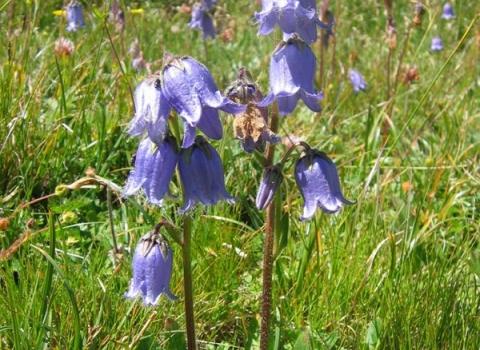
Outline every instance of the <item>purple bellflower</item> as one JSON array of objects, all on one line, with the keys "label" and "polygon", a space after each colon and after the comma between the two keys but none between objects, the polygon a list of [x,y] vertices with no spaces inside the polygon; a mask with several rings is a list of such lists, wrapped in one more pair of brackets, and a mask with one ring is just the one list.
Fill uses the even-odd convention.
[{"label": "purple bellflower", "polygon": [[208,10],[210,10],[216,5],[217,1],[218,0],[202,0],[202,5]]},{"label": "purple bellflower", "polygon": [[178,298],[170,291],[169,285],[171,277],[173,260],[173,254],[171,249],[168,244],[161,235],[155,232],[150,232],[142,237],[135,250],[132,264],[133,276],[130,282],[129,290],[125,294],[125,298],[134,299],[141,296],[145,305],[157,305],[160,295],[163,294],[172,301]]},{"label": "purple bellflower", "polygon": [[442,18],[446,20],[451,20],[455,18],[455,15],[453,7],[450,3],[445,3],[445,6],[444,4],[443,9]]},{"label": "purple bellflower", "polygon": [[184,193],[184,204],[180,211],[181,213],[185,213],[194,207],[196,203],[201,203],[205,205],[211,205],[216,204],[219,200],[224,200],[230,203],[234,203],[234,198],[226,191],[224,179],[224,171],[221,159],[216,150],[201,136],[197,136],[193,145],[186,149],[181,150],[179,158],[179,171]]},{"label": "purple bellflower", "polygon": [[167,130],[167,121],[170,110],[170,105],[163,95],[162,91],[160,87],[161,82],[158,76],[153,75],[140,83],[136,88],[134,94],[135,114],[129,125],[128,133],[132,136],[138,136],[142,135],[146,132],[151,140],[157,143],[161,143]]},{"label": "purple bellflower", "polygon": [[307,220],[312,218],[317,208],[321,209],[327,213],[336,213],[346,204],[353,204],[353,202],[345,199],[341,191],[338,174],[334,162],[322,152],[316,150],[308,149],[305,156],[301,157],[296,163],[295,168],[295,176],[296,182],[304,200],[304,211],[301,220]]},{"label": "purple bellflower", "polygon": [[288,35],[296,33],[306,42],[310,44],[317,40],[317,25],[324,25],[317,19],[316,0],[262,0],[262,11],[255,13],[255,17],[259,25],[258,35],[267,35],[271,33],[276,25],[278,24],[284,34]]},{"label": "purple bellflower", "polygon": [[431,51],[436,52],[442,51],[443,49],[443,43],[442,39],[438,36],[436,36],[432,38],[431,45]]},{"label": "purple bellflower", "polygon": [[[204,3],[194,3],[192,10],[192,17],[189,26],[192,28],[201,30],[203,35],[203,39],[214,38],[216,35],[215,29],[212,18],[208,12],[209,8],[208,9],[208,4]],[[210,5],[213,6],[213,4]]]},{"label": "purple bellflower", "polygon": [[72,32],[76,31],[80,28],[85,26],[83,12],[83,7],[78,1],[74,0],[67,5],[66,9],[67,31]]},{"label": "purple bellflower", "polygon": [[163,198],[168,191],[170,181],[173,175],[178,159],[175,141],[172,137],[167,136],[160,144],[153,143],[149,138],[145,138],[139,145],[135,158],[133,170],[130,173],[123,191],[123,196],[129,196],[135,194],[142,188],[149,202],[156,205],[162,205]]},{"label": "purple bellflower", "polygon": [[208,137],[214,139],[221,139],[223,135],[223,130],[219,117],[218,108],[228,113],[236,114],[244,112],[246,107],[242,105],[235,103],[222,95],[218,89],[208,69],[202,64],[190,57],[182,57],[178,58],[172,58],[168,64],[164,67],[162,73],[163,77],[162,92],[170,106],[174,108],[184,121],[184,137],[182,147],[187,148],[191,146],[195,139],[196,126]]},{"label": "purple bellflower", "polygon": [[273,199],[276,192],[282,182],[283,178],[280,167],[278,166],[272,166],[264,170],[263,176],[257,193],[256,200],[256,204],[257,208],[262,210],[266,208],[270,203]]},{"label": "purple bellflower", "polygon": [[367,87],[367,85],[362,75],[358,70],[354,69],[349,69],[348,74],[352,87],[355,93],[357,93],[361,91],[365,91]]},{"label": "purple bellflower", "polygon": [[296,106],[299,99],[302,99],[309,109],[315,112],[321,112],[321,107],[319,102],[323,97],[323,93],[314,91],[314,84],[316,61],[315,57],[310,47],[302,40],[295,35],[286,41],[282,41],[273,53],[270,61],[269,78],[270,92],[258,105],[263,106],[271,104],[276,99],[278,104],[280,115],[285,115],[291,113]]}]

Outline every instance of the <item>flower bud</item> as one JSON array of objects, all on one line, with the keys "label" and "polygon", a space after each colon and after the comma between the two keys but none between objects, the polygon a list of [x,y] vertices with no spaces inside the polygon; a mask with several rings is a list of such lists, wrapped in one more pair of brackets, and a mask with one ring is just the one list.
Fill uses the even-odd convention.
[{"label": "flower bud", "polygon": [[262,210],[266,208],[270,203],[273,199],[276,192],[282,182],[283,178],[280,167],[276,165],[265,169],[263,175],[257,194],[256,199],[256,205],[258,209]]}]

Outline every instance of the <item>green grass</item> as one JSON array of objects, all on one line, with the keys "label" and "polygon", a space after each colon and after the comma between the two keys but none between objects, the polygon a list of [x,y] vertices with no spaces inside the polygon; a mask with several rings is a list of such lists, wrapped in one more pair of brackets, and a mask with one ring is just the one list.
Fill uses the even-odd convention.
[{"label": "green grass", "polygon": [[[385,18],[382,1],[353,1],[331,4],[337,19],[336,43],[327,50],[324,111],[316,116],[302,105],[284,120],[282,130],[305,138],[311,145],[328,153],[337,164],[346,197],[358,201],[335,216],[318,215],[309,223],[299,222],[302,201],[293,178],[293,160],[287,163],[283,188],[283,211],[289,215],[289,225],[281,232],[288,237],[274,264],[273,334],[280,349],[320,349],[478,349],[480,342],[480,156],[480,42],[480,20],[472,24],[480,10],[475,1],[454,3],[458,18],[448,23],[440,19],[441,2],[433,0],[421,26],[412,30],[402,62],[417,66],[421,79],[410,85],[399,84],[394,101],[390,136],[384,149],[381,129],[389,108],[386,101],[386,64],[388,49],[384,41]],[[21,204],[54,192],[57,186],[82,178],[87,167],[94,167],[97,174],[120,185],[124,184],[139,139],[129,138],[124,130],[133,113],[130,91],[146,74],[133,71],[127,49],[134,38],[139,38],[146,60],[160,60],[165,51],[197,58],[208,66],[222,90],[234,79],[238,68],[245,65],[265,91],[268,86],[268,58],[281,34],[258,38],[250,17],[256,9],[252,1],[221,1],[216,15],[219,27],[234,26],[234,40],[227,44],[218,39],[204,45],[198,34],[187,27],[188,19],[165,1],[143,3],[144,15],[127,15],[127,29],[123,36],[108,28],[122,67],[118,63],[101,17],[107,7],[87,7],[87,28],[76,33],[65,33],[62,19],[51,14],[58,4],[52,1],[4,2],[0,2],[0,24],[4,44],[0,48],[0,217],[11,217],[9,229],[0,233],[0,250],[8,249],[27,229],[33,233],[16,252],[0,263],[0,349],[73,348],[76,340],[89,349],[108,348],[177,349],[184,328],[181,250],[172,242],[175,258],[171,288],[181,299],[173,303],[163,299],[155,309],[122,298],[131,276],[130,253],[140,237],[163,217],[180,225],[179,199],[169,200],[164,208],[148,207],[142,197],[113,203],[114,229],[124,250],[119,268],[114,269],[106,190],[99,186],[77,190],[16,210]],[[256,349],[259,336],[263,213],[255,209],[254,199],[261,172],[261,164],[233,139],[232,117],[224,114],[225,139],[213,143],[223,158],[228,190],[239,199],[233,207],[225,204],[195,210],[192,251],[197,335],[204,349]],[[412,13],[410,4],[394,4],[399,42],[392,61],[396,69]],[[368,91],[354,96],[345,73],[352,65],[361,71],[369,85]],[[75,43],[74,55],[56,62],[53,48],[55,40],[63,34]],[[444,40],[445,50],[435,55],[429,52],[430,38],[438,33]],[[244,259],[235,252],[235,246],[248,255]]]}]

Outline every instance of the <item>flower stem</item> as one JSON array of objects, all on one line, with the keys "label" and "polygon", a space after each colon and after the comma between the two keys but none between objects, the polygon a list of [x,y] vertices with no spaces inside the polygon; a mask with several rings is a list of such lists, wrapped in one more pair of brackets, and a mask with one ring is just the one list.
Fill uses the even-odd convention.
[{"label": "flower stem", "polygon": [[[274,230],[275,216],[275,201],[272,201],[268,206],[266,210],[265,235],[263,263],[263,284],[261,313],[260,350],[268,350],[269,330],[269,326],[271,313],[270,310],[271,305],[272,285],[273,255]],[[270,128],[275,134],[278,129],[278,107],[276,103],[274,103],[271,115],[271,124]],[[272,166],[275,152],[275,145],[269,143],[265,155],[266,160],[265,167]]]},{"label": "flower stem", "polygon": [[189,215],[184,216],[183,231],[183,244],[182,248],[183,254],[184,283],[185,305],[185,311],[186,327],[188,350],[196,350],[195,325],[194,319],[193,298],[192,273],[191,264],[191,252],[190,248],[191,234],[192,220]]}]

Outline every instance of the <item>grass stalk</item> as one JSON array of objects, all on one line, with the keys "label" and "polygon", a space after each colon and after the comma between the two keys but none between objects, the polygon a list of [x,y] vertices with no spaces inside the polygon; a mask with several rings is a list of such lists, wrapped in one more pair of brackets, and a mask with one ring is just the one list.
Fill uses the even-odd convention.
[{"label": "grass stalk", "polygon": [[193,290],[191,260],[191,235],[192,221],[191,216],[185,215],[183,225],[183,244],[182,248],[183,256],[184,285],[185,303],[184,301],[185,311],[187,342],[187,346],[188,350],[196,350],[195,322],[194,319]]}]

